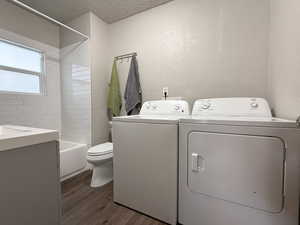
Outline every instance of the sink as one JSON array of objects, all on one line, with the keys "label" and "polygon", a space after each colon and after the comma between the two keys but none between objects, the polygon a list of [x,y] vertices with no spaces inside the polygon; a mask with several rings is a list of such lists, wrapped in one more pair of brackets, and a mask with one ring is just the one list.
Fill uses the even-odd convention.
[{"label": "sink", "polygon": [[0,126],[0,136],[14,135],[23,134],[25,133],[23,132],[29,132],[33,130],[28,128],[24,128],[13,126]]},{"label": "sink", "polygon": [[32,145],[51,141],[60,139],[57,131],[37,128],[25,127],[21,126],[5,125],[0,125],[0,151],[8,150]]},{"label": "sink", "polygon": [[0,125],[0,175],[1,179],[0,184],[1,188],[0,195],[0,224],[14,225],[25,224],[34,224],[41,225],[43,224],[60,225],[60,201],[61,197],[59,172],[60,168],[59,158],[60,156],[59,152],[58,133],[57,131],[36,128],[7,125]]}]

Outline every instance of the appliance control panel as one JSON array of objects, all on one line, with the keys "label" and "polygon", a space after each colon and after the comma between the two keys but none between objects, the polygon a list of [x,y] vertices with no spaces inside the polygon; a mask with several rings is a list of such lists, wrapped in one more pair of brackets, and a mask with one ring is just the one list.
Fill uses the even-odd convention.
[{"label": "appliance control panel", "polygon": [[148,101],[144,103],[140,112],[140,115],[188,115],[190,114],[188,101],[187,102],[183,100],[160,100],[156,101]]},{"label": "appliance control panel", "polygon": [[216,116],[229,117],[233,116],[246,117],[264,117],[268,118],[272,117],[271,110],[268,103],[265,99],[261,98],[216,98],[214,99],[200,99],[195,102],[193,108],[192,115],[207,116]]}]

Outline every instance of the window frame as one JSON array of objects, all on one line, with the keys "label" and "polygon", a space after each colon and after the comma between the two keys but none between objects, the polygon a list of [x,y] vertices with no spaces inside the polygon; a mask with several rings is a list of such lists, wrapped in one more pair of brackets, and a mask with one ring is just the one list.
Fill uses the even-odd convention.
[{"label": "window frame", "polygon": [[0,70],[5,70],[3,71],[22,73],[28,75],[37,76],[39,79],[39,85],[40,89],[39,93],[22,92],[14,91],[6,91],[0,90],[0,94],[24,95],[46,95],[46,53],[41,50],[19,43],[5,39],[0,37],[0,41],[7,43],[14,46],[29,50],[34,51],[40,54],[41,54],[41,59],[40,64],[41,68],[41,72],[37,72],[29,70],[17,68],[18,67],[13,67],[0,65]]}]

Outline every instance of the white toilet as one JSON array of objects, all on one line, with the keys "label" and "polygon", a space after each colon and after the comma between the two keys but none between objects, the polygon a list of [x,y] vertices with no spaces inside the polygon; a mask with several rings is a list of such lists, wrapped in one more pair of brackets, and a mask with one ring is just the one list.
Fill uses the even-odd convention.
[{"label": "white toilet", "polygon": [[93,172],[91,184],[91,187],[99,187],[104,185],[112,181],[113,179],[113,143],[107,142],[90,148],[88,151],[87,156],[87,161],[91,164],[93,165]]}]

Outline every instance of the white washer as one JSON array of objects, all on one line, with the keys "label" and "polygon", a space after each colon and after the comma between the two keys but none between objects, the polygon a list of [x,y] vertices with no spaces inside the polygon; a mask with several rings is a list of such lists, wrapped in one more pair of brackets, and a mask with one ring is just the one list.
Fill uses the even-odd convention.
[{"label": "white washer", "polygon": [[170,224],[176,224],[177,220],[177,210],[178,156],[178,128],[179,118],[189,115],[189,107],[187,101],[168,100],[164,101],[152,101],[144,103],[140,113],[140,115],[114,118],[113,122],[114,164],[114,201],[133,209]]},{"label": "white washer", "polygon": [[299,210],[299,166],[300,132],[295,122],[272,118],[268,104],[264,99],[254,98],[233,98],[231,99],[212,99],[198,100],[194,105],[192,116],[188,119],[180,120],[179,130],[180,134],[179,155],[179,223],[187,225],[298,225]]}]

